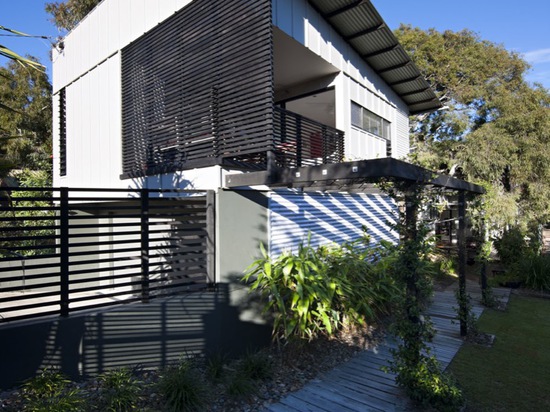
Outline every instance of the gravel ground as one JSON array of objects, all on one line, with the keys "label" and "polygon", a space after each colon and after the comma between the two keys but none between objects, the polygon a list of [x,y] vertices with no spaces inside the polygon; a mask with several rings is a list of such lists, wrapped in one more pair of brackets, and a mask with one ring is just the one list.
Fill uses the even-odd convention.
[{"label": "gravel ground", "polygon": [[[381,336],[380,328],[366,327],[359,330],[348,330],[340,333],[337,337],[329,339],[323,338],[300,344],[290,344],[280,348],[275,345],[260,351],[270,362],[272,366],[272,378],[257,382],[256,389],[253,394],[239,398],[227,395],[226,388],[223,383],[209,384],[208,404],[204,407],[206,411],[222,411],[233,412],[262,411],[269,404],[277,401],[288,393],[300,389],[308,382],[323,373],[348,360],[356,354],[374,344]],[[158,391],[156,384],[159,380],[160,372],[155,370],[135,371],[136,378],[141,382],[142,391],[138,411],[163,411],[164,401]],[[0,394],[0,411],[24,411],[22,397],[18,389]],[[97,380],[91,379],[86,381],[73,383],[73,385],[83,390],[91,400],[93,405],[97,395],[99,386]],[[236,364],[229,363],[225,368],[230,369]],[[199,372],[204,373],[204,368]]]}]

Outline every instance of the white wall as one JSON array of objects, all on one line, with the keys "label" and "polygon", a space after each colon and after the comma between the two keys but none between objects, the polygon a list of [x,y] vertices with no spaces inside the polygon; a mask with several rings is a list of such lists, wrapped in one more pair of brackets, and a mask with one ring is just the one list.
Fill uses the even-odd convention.
[{"label": "white wall", "polygon": [[388,226],[388,222],[395,223],[397,216],[397,209],[392,199],[384,195],[375,194],[305,193],[288,190],[270,193],[269,204],[269,244],[271,256],[277,256],[286,250],[296,251],[299,244],[306,243],[309,235],[311,246],[315,247],[333,243],[339,244],[361,238],[363,226],[367,228],[367,232],[371,237],[371,242],[378,243],[382,240],[398,243],[398,234]]},{"label": "white wall", "polygon": [[336,87],[336,127],[346,133],[346,149],[345,158],[356,159],[386,157],[385,144],[382,153],[380,139],[365,132],[361,132],[351,126],[351,99],[391,122],[391,128],[393,157],[403,158],[408,152],[409,141],[408,132],[408,107],[376,73],[332,28],[305,0],[273,0],[273,24],[342,71],[335,83]]},{"label": "white wall", "polygon": [[53,51],[53,81],[54,93],[75,80],[130,43],[192,1],[193,0],[104,0],[65,37],[63,51]]},{"label": "white wall", "polygon": [[67,175],[59,177],[58,99],[58,94],[54,99],[54,138],[54,186],[89,187],[120,187],[119,178],[121,171],[121,101],[120,54],[115,54],[66,87],[66,151]]},{"label": "white wall", "polygon": [[[54,94],[65,86],[67,107],[67,176],[59,178],[58,97],[54,95],[54,185],[85,187],[125,187],[134,183],[119,179],[121,172],[121,107],[120,50],[193,0],[104,0],[64,39],[64,49],[53,54],[53,82]],[[392,146],[396,157],[404,156],[408,151],[408,129],[407,108],[393,92],[375,73],[304,0],[273,0],[273,23],[342,71],[336,81],[336,127],[346,132],[346,159],[385,157],[380,139],[351,128],[350,100],[354,100],[392,122]],[[148,179],[152,187],[175,181],[192,183],[187,188],[208,189],[215,188],[205,177],[220,173],[217,168],[209,172],[193,171]]]},{"label": "white wall", "polygon": [[[54,185],[72,187],[133,187],[199,189],[215,189],[221,186],[221,169],[217,166],[142,178],[121,180],[122,166],[121,115],[121,49],[134,40],[188,4],[192,0],[103,0],[65,39],[62,53],[54,52],[53,73],[54,96],[53,100],[54,168]],[[64,87],[66,91],[66,127],[67,145],[66,149],[67,175],[59,177],[59,90]]]}]

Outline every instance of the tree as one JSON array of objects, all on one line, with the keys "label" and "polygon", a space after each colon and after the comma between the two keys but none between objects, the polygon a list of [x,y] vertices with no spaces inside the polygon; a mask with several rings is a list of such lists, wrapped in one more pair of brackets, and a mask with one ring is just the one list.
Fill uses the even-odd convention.
[{"label": "tree", "polygon": [[432,29],[426,31],[403,24],[394,34],[433,86],[437,95],[445,106],[442,110],[412,118],[411,146],[413,150],[412,160],[418,164],[484,185],[488,189],[485,198],[486,217],[493,228],[501,228],[508,224],[528,225],[550,221],[550,94],[540,85],[530,86],[523,77],[530,66],[516,53],[508,51],[504,47],[482,39],[476,34],[467,30],[459,32],[446,31],[442,33]]},{"label": "tree", "polygon": [[101,0],[68,0],[65,2],[58,2],[46,3],[45,10],[52,15],[51,21],[61,30],[71,31]]},{"label": "tree", "polygon": [[[0,68],[0,100],[4,106],[10,109],[0,110],[0,150],[2,158],[2,163],[10,168],[37,170],[46,170],[51,176],[51,155],[52,151],[51,130],[52,109],[51,104],[51,87],[48,77],[44,72],[33,70],[21,65],[15,61],[10,61],[6,66]],[[4,170],[4,176],[6,175],[8,170]],[[32,57],[28,59],[35,61]]]}]

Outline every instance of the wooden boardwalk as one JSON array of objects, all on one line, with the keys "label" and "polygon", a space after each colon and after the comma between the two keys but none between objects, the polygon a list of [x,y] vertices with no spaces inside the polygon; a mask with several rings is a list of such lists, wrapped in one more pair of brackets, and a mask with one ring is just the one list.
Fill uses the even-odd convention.
[{"label": "wooden boardwalk", "polygon": [[[303,388],[286,396],[277,403],[272,404],[265,410],[272,412],[341,412],[390,411],[413,411],[414,408],[401,388],[397,387],[394,374],[381,371],[381,367],[386,366],[391,358],[390,349],[397,345],[387,338],[383,343],[359,354],[352,359],[309,383]],[[432,350],[444,369],[449,365],[463,343],[460,336],[458,323],[452,323],[457,313],[454,309],[457,305],[455,295],[456,283],[444,291],[436,292],[427,313],[431,318],[437,333],[432,344]],[[478,316],[483,312],[480,289],[476,282],[467,282],[467,291],[472,298],[473,312]],[[503,303],[508,303],[510,289],[493,288],[494,295]]]}]

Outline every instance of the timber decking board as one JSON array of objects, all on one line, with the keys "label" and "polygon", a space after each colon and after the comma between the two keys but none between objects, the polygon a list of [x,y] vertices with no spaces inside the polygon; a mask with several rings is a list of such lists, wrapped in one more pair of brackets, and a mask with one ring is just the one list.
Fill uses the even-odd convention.
[{"label": "timber decking board", "polygon": [[[265,412],[327,412],[354,411],[358,412],[371,411],[413,411],[414,407],[405,394],[395,383],[395,374],[382,372],[381,367],[389,364],[392,358],[391,349],[398,348],[395,338],[389,337],[379,345],[361,352],[352,359],[310,382],[303,388],[268,406]],[[452,322],[456,315],[457,303],[455,297],[456,285],[451,285],[447,290],[435,292],[430,307],[426,310],[437,332],[429,347],[440,363],[443,370],[448,366],[460,348],[463,342],[460,336],[460,327],[457,321]],[[481,303],[481,296],[477,283],[468,281],[466,291],[470,295],[473,313],[479,317],[484,309]],[[496,287],[493,291],[494,296],[506,304],[509,298],[510,290]]]}]

